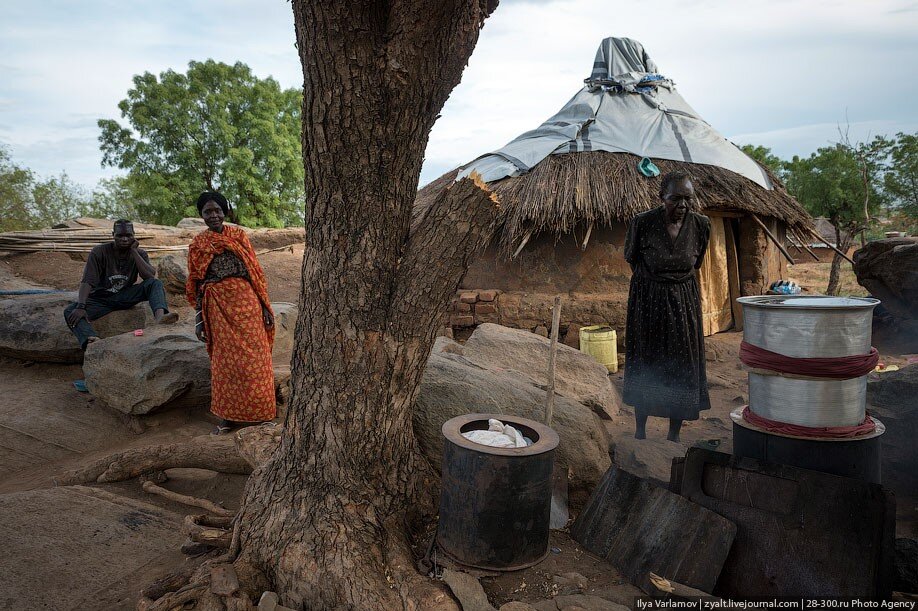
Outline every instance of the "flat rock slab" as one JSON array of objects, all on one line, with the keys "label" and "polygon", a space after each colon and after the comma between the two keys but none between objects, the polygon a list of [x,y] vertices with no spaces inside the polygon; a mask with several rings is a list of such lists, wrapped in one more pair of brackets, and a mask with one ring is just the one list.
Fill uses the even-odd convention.
[{"label": "flat rock slab", "polygon": [[867,599],[887,599],[891,593],[895,521],[895,499],[880,485],[789,466],[776,465],[697,448],[690,448],[681,467],[674,465],[674,474],[684,497],[730,519],[738,528],[736,539],[714,593],[726,597],[851,597]]},{"label": "flat rock slab", "polygon": [[[6,297],[0,298],[0,355],[31,361],[65,363],[80,363],[83,358],[83,353],[64,319],[64,309],[78,297],[76,292],[59,293]],[[132,308],[114,312],[91,323],[101,338],[110,337],[145,327],[148,308],[147,304],[140,304]]]},{"label": "flat rock slab", "polygon": [[0,495],[0,521],[4,551],[0,558],[0,573],[3,585],[0,589],[0,609],[48,609],[63,610],[100,608],[98,597],[119,586],[119,582],[147,564],[180,546],[183,539],[180,530],[180,516],[145,503],[122,497],[94,488],[75,486],[13,493]]},{"label": "flat rock slab", "polygon": [[588,550],[611,562],[634,584],[648,592],[647,575],[651,572],[707,592],[713,591],[736,534],[736,526],[727,519],[676,494],[613,466],[605,474],[587,505],[571,527],[571,536]]}]

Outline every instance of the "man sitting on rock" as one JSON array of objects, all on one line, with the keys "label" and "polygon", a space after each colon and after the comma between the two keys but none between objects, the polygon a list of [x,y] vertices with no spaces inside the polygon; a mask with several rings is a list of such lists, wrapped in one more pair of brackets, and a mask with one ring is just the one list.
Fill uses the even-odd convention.
[{"label": "man sitting on rock", "polygon": [[[157,323],[171,323],[177,321],[177,314],[169,312],[162,283],[155,278],[156,270],[150,263],[147,253],[140,248],[131,222],[123,219],[115,221],[113,229],[113,241],[95,246],[91,251],[84,269],[76,303],[69,305],[64,312],[66,322],[77,338],[82,348],[99,339],[90,323],[116,310],[128,309],[141,302],[148,301]],[[137,284],[138,275],[143,281]]]}]

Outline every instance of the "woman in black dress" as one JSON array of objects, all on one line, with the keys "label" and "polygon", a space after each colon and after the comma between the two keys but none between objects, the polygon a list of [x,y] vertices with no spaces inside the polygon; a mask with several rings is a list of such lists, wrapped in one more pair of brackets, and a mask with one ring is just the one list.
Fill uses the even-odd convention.
[{"label": "woman in black dress", "polygon": [[635,408],[636,427],[635,438],[646,438],[645,426],[648,415],[670,418],[668,440],[678,441],[683,420],[697,420],[700,411],[710,408],[706,378],[700,292],[696,271],[701,265],[710,235],[710,221],[704,216],[693,212],[694,189],[688,175],[680,173],[669,173],[663,177],[660,194],[663,205],[637,216],[629,226],[625,244],[625,257],[632,269],[627,315],[625,376],[623,401]]}]

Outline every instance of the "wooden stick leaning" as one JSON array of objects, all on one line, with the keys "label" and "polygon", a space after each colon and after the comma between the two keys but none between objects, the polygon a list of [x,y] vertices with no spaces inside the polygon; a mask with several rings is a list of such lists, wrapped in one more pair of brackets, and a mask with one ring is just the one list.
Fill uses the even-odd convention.
[{"label": "wooden stick leaning", "polygon": [[827,242],[813,230],[807,228],[811,235],[821,242],[825,244],[834,251],[840,256],[854,265],[854,261],[841,251],[835,246]]},{"label": "wooden stick leaning", "polygon": [[754,214],[750,213],[749,216],[756,222],[766,235],[776,246],[779,250],[789,262],[791,265],[795,264],[794,260],[786,249],[759,218]]},{"label": "wooden stick leaning", "polygon": [[798,231],[792,230],[793,235],[795,236],[800,245],[815,261],[819,261],[819,257],[808,247],[806,243],[807,239],[807,235],[803,235]]},{"label": "wooden stick leaning", "polygon": [[552,422],[554,409],[555,396],[555,365],[558,336],[559,332],[561,308],[561,296],[557,295],[554,299],[549,352],[548,378],[545,417],[545,425],[550,427]]}]

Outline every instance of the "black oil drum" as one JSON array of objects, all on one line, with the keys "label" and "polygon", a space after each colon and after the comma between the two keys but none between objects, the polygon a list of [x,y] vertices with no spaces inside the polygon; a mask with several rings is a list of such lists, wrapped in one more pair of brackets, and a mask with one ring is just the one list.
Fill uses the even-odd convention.
[{"label": "black oil drum", "polygon": [[[441,493],[437,542],[439,549],[451,559],[463,565],[483,569],[506,571],[521,569],[536,564],[547,555],[549,547],[549,529],[554,452],[559,442],[558,434],[544,425],[528,419],[504,415],[470,414],[451,419],[443,425],[444,446],[442,466]],[[475,430],[487,430],[489,417],[514,427],[534,443],[526,448],[498,448],[482,445],[465,439],[461,434]]]},{"label": "black oil drum", "polygon": [[738,457],[754,458],[761,461],[792,466],[860,480],[881,485],[881,436],[885,431],[885,426],[875,417],[876,431],[857,438],[807,438],[776,434],[757,427],[742,418],[742,407],[731,412],[733,423],[733,454]]}]

